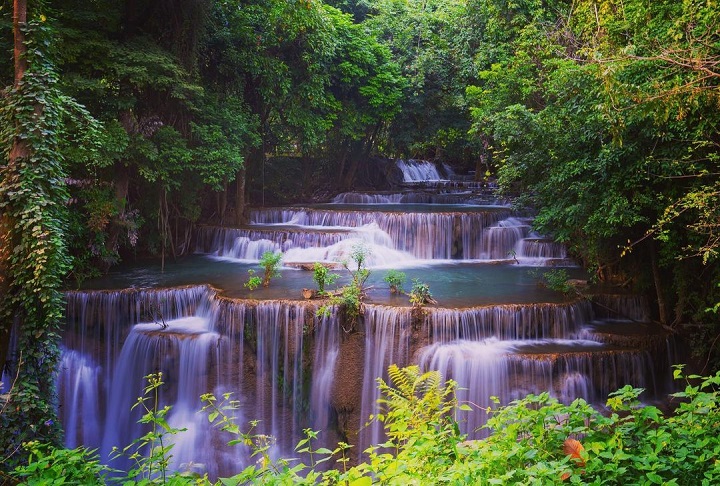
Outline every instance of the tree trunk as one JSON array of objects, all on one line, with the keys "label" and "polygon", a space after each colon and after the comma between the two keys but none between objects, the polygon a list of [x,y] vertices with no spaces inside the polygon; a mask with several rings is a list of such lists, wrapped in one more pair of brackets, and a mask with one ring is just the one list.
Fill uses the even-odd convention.
[{"label": "tree trunk", "polygon": [[227,207],[228,193],[228,182],[227,177],[223,183],[223,190],[217,194],[218,200],[218,212],[221,226],[225,224]]},{"label": "tree trunk", "polygon": [[246,208],[245,197],[246,175],[246,168],[244,167],[238,171],[236,178],[236,190],[235,213],[234,223],[237,225],[243,225],[246,221]]},{"label": "tree trunk", "polygon": [[119,223],[123,218],[127,204],[127,200],[129,189],[130,176],[128,168],[121,162],[114,163],[114,191],[115,199],[114,203],[117,209],[117,216],[111,224],[108,233],[108,237],[105,243],[106,250],[110,253],[115,252],[119,245],[120,236],[123,229]]},{"label": "tree trunk", "polygon": [[13,30],[14,38],[14,79],[15,87],[18,87],[27,69],[27,64],[25,40],[25,36],[21,27],[24,27],[27,21],[27,0],[14,0]]},{"label": "tree trunk", "polygon": [[659,265],[658,263],[655,244],[651,240],[650,244],[651,262],[654,285],[656,289],[656,293],[659,316],[660,323],[664,325],[668,324],[668,319],[667,304],[665,299]]}]

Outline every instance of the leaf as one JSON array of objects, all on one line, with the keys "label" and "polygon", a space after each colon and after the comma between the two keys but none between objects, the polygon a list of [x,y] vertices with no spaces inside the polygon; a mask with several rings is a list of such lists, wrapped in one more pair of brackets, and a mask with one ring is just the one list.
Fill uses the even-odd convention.
[{"label": "leaf", "polygon": [[584,448],[580,442],[574,439],[568,438],[563,443],[563,452],[571,458],[578,466],[583,467],[585,466],[585,462],[581,455],[584,450]]},{"label": "leaf", "polygon": [[372,480],[370,477],[364,476],[362,477],[354,480],[349,483],[349,486],[365,486],[370,485],[372,484]]}]

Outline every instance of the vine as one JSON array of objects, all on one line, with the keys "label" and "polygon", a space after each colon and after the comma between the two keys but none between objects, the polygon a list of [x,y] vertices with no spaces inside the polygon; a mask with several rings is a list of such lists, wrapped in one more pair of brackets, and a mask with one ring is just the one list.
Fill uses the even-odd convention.
[{"label": "vine", "polygon": [[34,440],[60,443],[61,429],[56,416],[55,397],[55,373],[59,356],[59,329],[63,314],[64,303],[60,289],[63,279],[70,267],[65,241],[67,191],[65,185],[64,163],[60,148],[68,117],[73,116],[86,122],[83,128],[92,132],[98,125],[80,105],[61,93],[57,87],[58,79],[47,49],[51,45],[52,31],[43,15],[38,17],[19,27],[25,35],[27,70],[13,87],[7,89],[0,101],[0,144],[6,162],[0,168],[0,246],[6,249],[2,262],[5,292],[0,303],[0,319],[5,335],[12,328],[17,337],[17,350],[22,350],[22,359],[8,360],[12,371],[17,373],[17,381],[8,394],[8,405],[0,420],[0,460],[10,464],[22,462],[24,455],[20,448],[23,442]]}]

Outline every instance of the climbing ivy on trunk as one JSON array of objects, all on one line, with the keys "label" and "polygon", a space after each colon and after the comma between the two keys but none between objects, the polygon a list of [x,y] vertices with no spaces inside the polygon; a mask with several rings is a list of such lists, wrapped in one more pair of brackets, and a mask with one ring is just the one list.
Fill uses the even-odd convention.
[{"label": "climbing ivy on trunk", "polygon": [[57,87],[57,76],[48,52],[52,33],[46,18],[33,8],[30,22],[18,22],[16,29],[22,29],[25,51],[21,54],[27,62],[27,69],[18,76],[13,87],[6,89],[0,103],[0,141],[4,162],[0,168],[0,213],[2,217],[0,235],[3,252],[4,293],[0,297],[0,324],[3,334],[12,331],[16,338],[7,368],[11,377],[10,390],[0,404],[0,463],[11,464],[23,461],[22,442],[36,439],[57,443],[61,440],[61,430],[56,415],[55,373],[59,358],[59,331],[64,309],[61,287],[63,279],[70,266],[65,240],[67,192],[60,145],[74,119],[81,122],[84,131],[91,133],[98,127],[82,107],[61,93]]}]

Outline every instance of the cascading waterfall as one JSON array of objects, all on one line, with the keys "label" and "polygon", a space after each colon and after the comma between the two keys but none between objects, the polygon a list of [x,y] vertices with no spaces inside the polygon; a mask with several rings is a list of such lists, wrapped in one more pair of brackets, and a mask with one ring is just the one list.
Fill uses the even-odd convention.
[{"label": "cascading waterfall", "polygon": [[[114,447],[130,444],[128,439],[142,436],[146,429],[138,422],[143,412],[139,407],[130,412],[136,400],[127,390],[142,390],[145,386],[144,377],[155,372],[162,372],[164,378],[173,385],[160,389],[162,403],[172,403],[173,407],[167,419],[170,426],[187,428],[188,432],[171,439],[176,442],[173,452],[174,467],[179,469],[182,464],[206,459],[197,455],[198,451],[208,450],[210,435],[207,430],[199,431],[200,427],[205,428],[206,419],[198,415],[200,395],[208,390],[208,364],[213,362],[220,336],[210,330],[209,319],[201,317],[188,317],[165,322],[167,327],[160,327],[157,323],[137,324],[132,328],[117,359],[109,394],[105,416],[115,419],[106,421],[100,449],[102,457],[110,458]],[[121,466],[126,467],[133,462],[120,460]]]},{"label": "cascading waterfall", "polygon": [[427,161],[409,160],[408,161],[398,160],[396,164],[401,171],[405,182],[413,182],[436,181],[443,180],[435,164]]},{"label": "cascading waterfall", "polygon": [[574,337],[581,326],[590,321],[592,309],[588,301],[580,301],[567,304],[542,304],[490,306],[462,309],[426,309],[427,328],[434,342],[447,342],[459,339],[470,340],[482,340],[493,337],[503,340],[534,339],[552,338],[565,339]]},{"label": "cascading waterfall", "polygon": [[357,193],[353,192],[341,193],[332,200],[333,204],[423,204],[446,204],[469,205],[489,205],[502,206],[507,204],[490,191],[484,192],[472,191],[462,193],[428,193],[424,192],[376,194]]},{"label": "cascading waterfall", "polygon": [[530,229],[529,223],[525,220],[513,217],[501,221],[485,230],[481,239],[482,247],[478,249],[473,248],[473,243],[478,240],[468,237],[466,245],[473,255],[479,255],[483,258],[488,259],[502,259],[517,258],[517,254],[516,250],[518,243],[528,236]]},{"label": "cascading waterfall", "polygon": [[[600,404],[610,392],[626,384],[647,388],[651,398],[669,390],[670,365],[678,360],[673,338],[650,322],[647,302],[633,295],[595,295],[571,302],[528,290],[537,286],[522,266],[567,265],[565,248],[532,232],[531,219],[518,216],[507,205],[482,206],[495,200],[485,182],[442,180],[441,172],[459,178],[429,162],[399,162],[406,184],[420,191],[379,194],[344,193],[328,204],[305,207],[254,209],[250,225],[238,228],[201,227],[196,235],[196,260],[233,269],[226,260],[257,261],[265,251],[283,252],[283,263],[348,262],[359,244],[369,250],[365,263],[371,268],[404,266],[435,288],[443,285],[454,302],[416,309],[408,307],[407,296],[376,297],[382,288],[372,289],[355,332],[348,332],[336,307],[325,317],[318,317],[319,300],[263,300],[263,290],[245,291],[212,288],[200,276],[197,285],[173,288],[67,292],[67,319],[58,384],[67,445],[98,448],[106,458],[113,446],[124,447],[144,432],[130,408],[144,388],[144,375],[161,370],[167,384],[160,389],[161,405],[173,405],[168,418],[172,426],[189,429],[174,438],[173,467],[217,476],[235,473],[255,460],[246,446],[223,447],[232,437],[213,428],[199,411],[201,393],[228,394],[240,405],[232,414],[244,431],[256,420],[253,432],[268,437],[271,457],[298,457],[293,448],[306,428],[322,431],[320,446],[332,449],[339,440],[350,442],[360,458],[363,450],[384,440],[382,425],[367,418],[377,413],[377,378],[387,379],[387,366],[416,364],[459,382],[458,400],[487,407],[491,395],[505,403],[528,393],[547,392],[566,403],[578,397]],[[458,415],[462,430],[478,438],[486,417],[481,412]],[[287,269],[293,281],[313,285],[310,274]],[[229,288],[246,276],[230,274]],[[433,263],[443,270],[423,271]],[[376,276],[372,287],[385,287]],[[523,300],[511,292],[523,292]]]},{"label": "cascading waterfall", "polygon": [[[319,417],[326,428],[332,422],[327,398],[332,385],[331,374],[338,351],[339,332],[333,322],[315,317],[316,304],[269,301],[265,302],[239,301],[219,298],[207,286],[175,290],[69,293],[69,307],[78,318],[75,330],[65,335],[63,364],[59,375],[64,425],[69,432],[67,443],[99,448],[103,457],[108,458],[114,446],[122,448],[144,432],[130,409],[145,386],[144,376],[161,370],[167,384],[160,389],[162,405],[173,404],[168,419],[171,426],[189,429],[174,438],[173,467],[179,470],[192,463],[212,476],[233,472],[237,464],[247,464],[249,453],[243,446],[228,449],[217,446],[231,438],[220,438],[205,416],[196,412],[202,407],[199,397],[204,393],[231,394],[240,403],[237,420],[247,430],[247,420],[259,420],[255,432],[277,438],[270,451],[273,456],[290,455],[303,429],[317,422],[312,417]],[[102,324],[106,333],[118,337],[116,342],[104,346],[103,339],[89,339],[89,327],[100,323],[91,317],[120,307],[124,309],[112,322]],[[147,322],[143,298],[152,303],[163,303],[167,317]],[[316,336],[306,343],[306,337],[314,332]],[[126,465],[121,458],[114,465]]]},{"label": "cascading waterfall", "polygon": [[360,413],[361,421],[359,425],[358,446],[356,450],[361,454],[369,445],[382,443],[383,431],[377,421],[366,424],[369,417],[377,413],[377,401],[380,396],[376,379],[382,377],[387,379],[387,370],[390,364],[401,366],[408,364],[410,349],[410,326],[408,316],[409,310],[382,306],[367,306],[365,312],[365,352]]},{"label": "cascading waterfall", "polygon": [[[583,398],[592,403],[601,403],[609,393],[628,383],[649,389],[651,394],[669,390],[667,379],[657,379],[655,369],[668,370],[670,364],[660,350],[619,349],[594,338],[593,332],[582,332],[586,325],[596,322],[592,303],[586,299],[577,302],[564,304],[508,305],[460,309],[426,309],[421,327],[411,339],[412,312],[410,308],[378,306],[366,306],[366,322],[372,323],[365,328],[366,348],[359,444],[360,450],[383,439],[382,427],[376,422],[365,425],[366,417],[378,412],[376,404],[379,394],[373,386],[377,377],[387,378],[386,368],[391,362],[403,366],[415,361],[424,370],[439,370],[444,378],[458,381],[458,400],[485,408],[491,405],[490,396],[499,397],[504,404],[531,393],[549,392],[567,404],[575,398]],[[481,411],[463,417],[463,431],[475,438],[483,435],[475,432],[487,419]],[[607,297],[607,305],[630,305],[623,295],[616,300]],[[642,300],[635,300],[636,304],[642,306]]]},{"label": "cascading waterfall", "polygon": [[[482,253],[470,241],[471,235],[481,235],[484,229],[509,216],[509,209],[502,207],[469,213],[447,212],[422,212],[410,213],[379,211],[340,211],[325,209],[269,209],[252,211],[251,216],[255,224],[292,224],[313,227],[326,227],[357,228],[375,223],[383,231],[388,234],[394,249],[409,253],[419,259],[481,258]],[[471,249],[458,253],[458,245]]]}]

